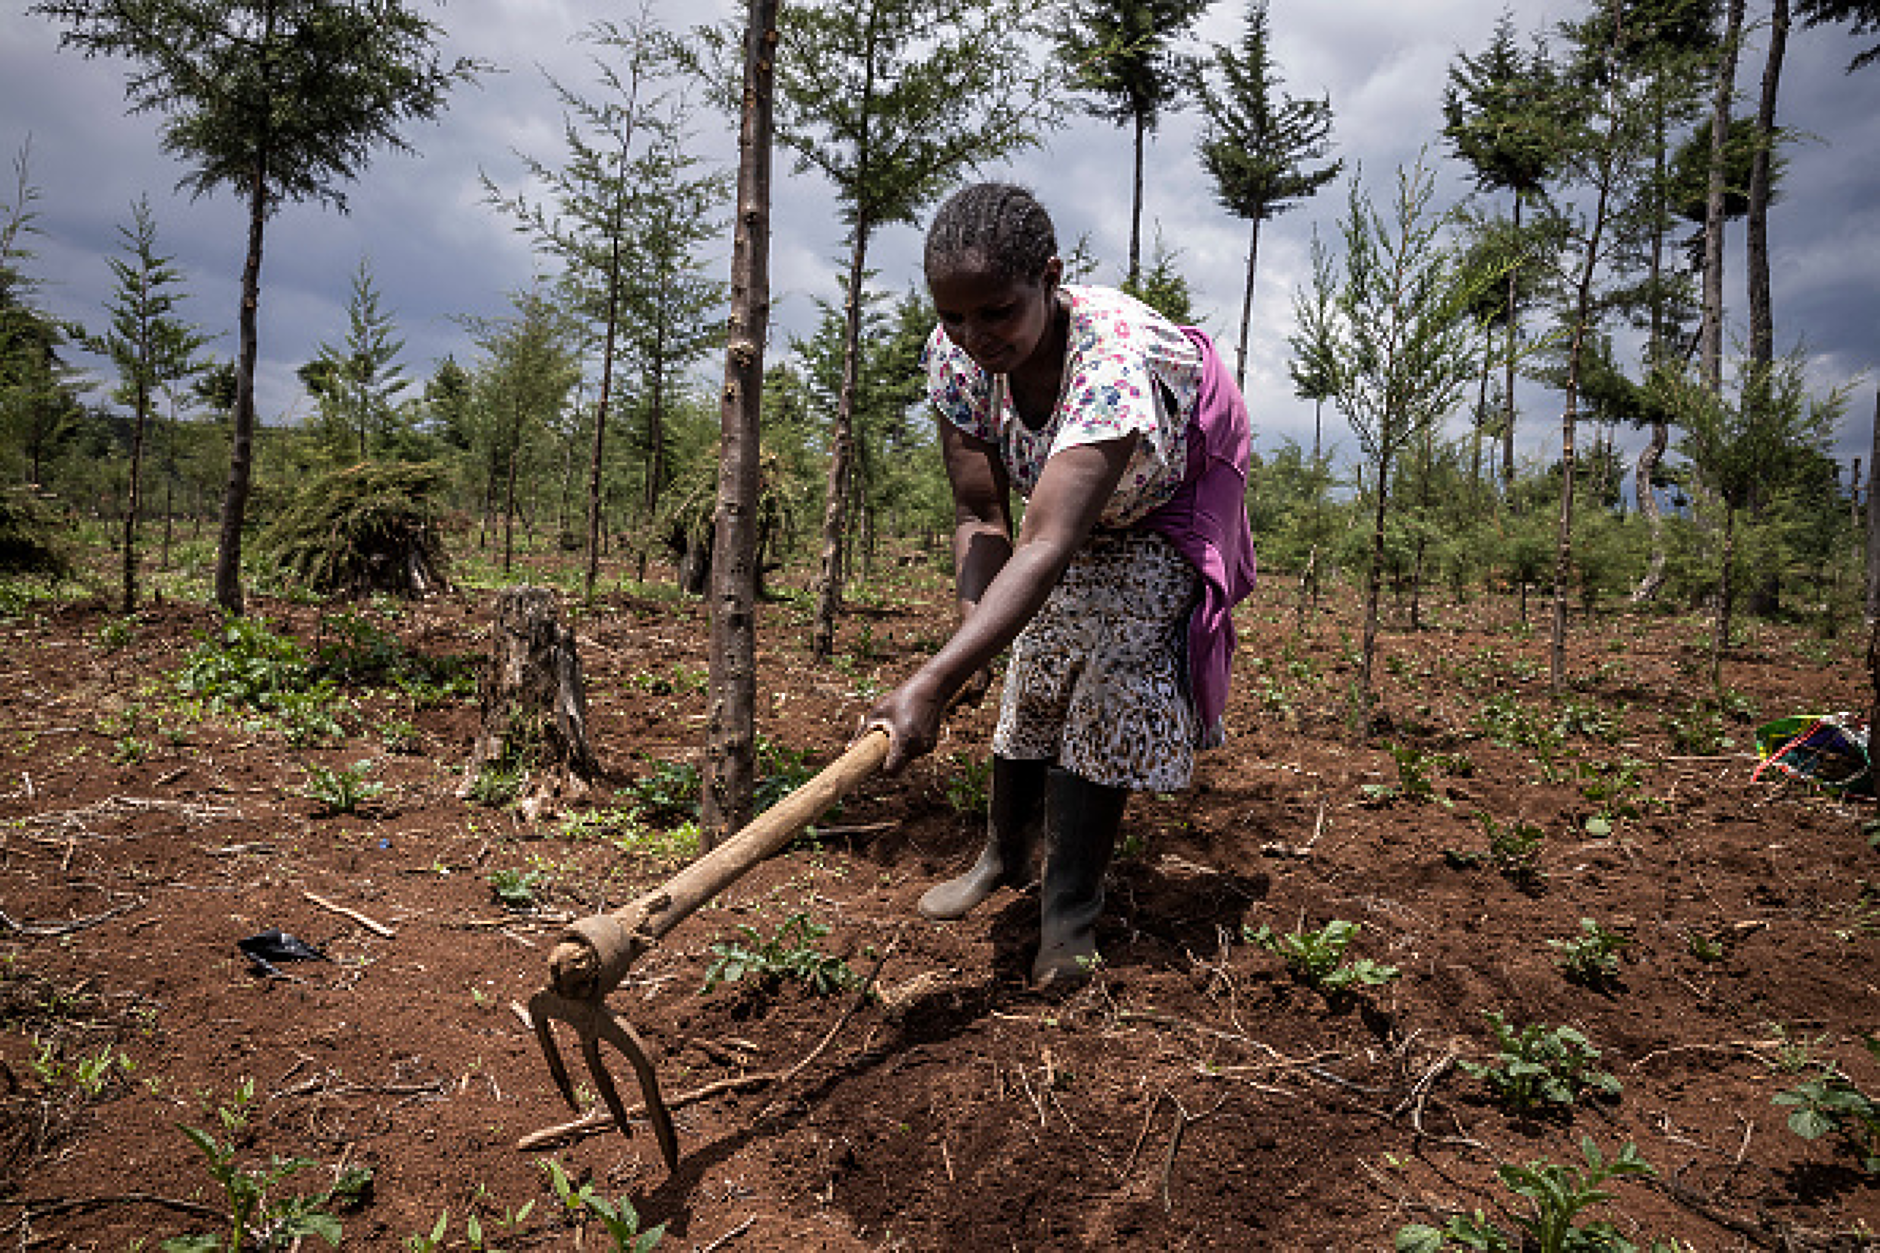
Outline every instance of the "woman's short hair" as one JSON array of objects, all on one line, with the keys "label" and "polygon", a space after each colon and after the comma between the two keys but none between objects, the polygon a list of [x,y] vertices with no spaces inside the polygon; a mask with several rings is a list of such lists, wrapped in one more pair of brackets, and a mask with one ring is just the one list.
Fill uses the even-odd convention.
[{"label": "woman's short hair", "polygon": [[924,267],[931,272],[971,255],[981,259],[1001,278],[1012,280],[1035,280],[1058,251],[1055,230],[1049,215],[1028,190],[1012,184],[987,182],[966,186],[945,201],[935,215],[925,240]]}]

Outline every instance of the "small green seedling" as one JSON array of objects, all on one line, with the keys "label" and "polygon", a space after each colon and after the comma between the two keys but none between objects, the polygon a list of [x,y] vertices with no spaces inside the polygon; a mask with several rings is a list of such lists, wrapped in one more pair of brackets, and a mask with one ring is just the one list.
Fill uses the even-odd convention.
[{"label": "small green seedling", "polygon": [[1497,1055],[1484,1065],[1461,1059],[1457,1064],[1468,1076],[1482,1080],[1496,1099],[1513,1113],[1530,1114],[1571,1106],[1582,1091],[1617,1099],[1623,1087],[1614,1076],[1595,1067],[1601,1052],[1574,1028],[1528,1024],[1517,1032],[1496,1011],[1485,1011],[1484,1017],[1496,1039]]},{"label": "small green seedling", "polygon": [[599,1220],[611,1239],[616,1253],[649,1253],[662,1241],[666,1228],[664,1223],[644,1231],[639,1230],[640,1218],[635,1208],[625,1196],[611,1202],[596,1193],[591,1182],[584,1182],[577,1189],[558,1162],[545,1158],[540,1164],[550,1178],[551,1186],[569,1214],[579,1224],[591,1216]]},{"label": "small green seedling", "polygon": [[1592,918],[1582,918],[1580,922],[1582,935],[1574,940],[1548,940],[1549,946],[1557,951],[1555,961],[1569,980],[1591,988],[1605,988],[1617,981],[1620,974],[1619,953],[1633,942],[1628,936],[1604,928]]},{"label": "small green seedling", "polygon": [[[1860,1090],[1837,1069],[1829,1065],[1816,1077],[1773,1097],[1774,1104],[1793,1107],[1787,1121],[1791,1131],[1811,1141],[1832,1135],[1868,1175],[1880,1175],[1880,1101]],[[1862,1043],[1875,1060],[1880,1063],[1880,1036],[1862,1035]]]},{"label": "small green seedling", "polygon": [[1487,859],[1505,879],[1519,889],[1530,894],[1540,892],[1545,886],[1548,877],[1539,862],[1545,834],[1539,826],[1522,821],[1500,824],[1487,812],[1478,812],[1477,816],[1488,842]]},{"label": "small green seedling", "polygon": [[1245,940],[1280,956],[1296,978],[1329,994],[1349,992],[1357,988],[1383,985],[1399,977],[1399,969],[1364,958],[1345,963],[1344,953],[1361,929],[1361,924],[1344,920],[1333,920],[1317,931],[1305,930],[1281,936],[1264,923],[1256,930],[1242,926]]},{"label": "small green seedling", "polygon": [[292,1175],[317,1164],[309,1158],[274,1156],[267,1167],[250,1170],[238,1164],[233,1140],[224,1143],[200,1128],[183,1126],[179,1129],[205,1156],[211,1176],[223,1189],[227,1209],[226,1234],[199,1234],[166,1239],[161,1246],[165,1253],[237,1253],[245,1247],[272,1248],[296,1242],[308,1235],[318,1236],[332,1246],[338,1246],[342,1232],[340,1221],[326,1210],[327,1205],[360,1205],[369,1195],[373,1180],[370,1169],[355,1167],[342,1170],[332,1187],[314,1195],[280,1195],[280,1186]]}]

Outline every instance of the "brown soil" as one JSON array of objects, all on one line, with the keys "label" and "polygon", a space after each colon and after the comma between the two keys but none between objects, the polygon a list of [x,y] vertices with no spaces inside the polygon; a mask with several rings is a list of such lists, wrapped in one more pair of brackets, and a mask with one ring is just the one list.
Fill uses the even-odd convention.
[{"label": "brown soil", "polygon": [[[453,795],[474,730],[474,700],[414,711],[396,694],[352,692],[364,716],[347,742],[303,750],[231,716],[160,734],[172,674],[213,617],[200,607],[146,609],[127,648],[103,648],[104,606],[57,607],[5,625],[0,678],[0,1235],[19,1248],[125,1249],[212,1227],[221,1196],[180,1125],[210,1128],[244,1077],[254,1082],[240,1161],[296,1154],[318,1162],[283,1186],[322,1187],[342,1162],[375,1172],[369,1201],[341,1212],[347,1248],[398,1249],[449,1210],[448,1247],[467,1248],[466,1213],[505,1249],[582,1247],[536,1162],[547,1155],[667,1228],[663,1249],[1388,1249],[1399,1226],[1481,1209],[1507,1229],[1524,1204],[1495,1180],[1497,1162],[1578,1162],[1581,1136],[1609,1155],[1630,1140],[1659,1172],[1594,1211],[1641,1245],[1675,1237],[1694,1250],[1862,1248],[1880,1225],[1880,1183],[1835,1142],[1801,1140],[1770,1099],[1831,1061],[1870,1094],[1880,1077],[1857,1037],[1879,1026],[1880,901],[1863,809],[1786,783],[1751,782],[1754,720],[1867,702],[1850,644],[1825,657],[1802,631],[1762,624],[1726,661],[1725,685],[1750,700],[1724,726],[1735,745],[1709,756],[1674,747],[1666,729],[1705,689],[1700,619],[1615,615],[1572,624],[1569,699],[1610,720],[1610,738],[1570,733],[1552,767],[1480,733],[1491,702],[1551,724],[1544,629],[1528,637],[1506,598],[1436,608],[1421,631],[1386,630],[1379,656],[1385,733],[1367,745],[1345,727],[1354,619],[1343,605],[1303,636],[1272,585],[1246,607],[1230,745],[1207,756],[1189,793],[1134,800],[1099,935],[1106,962],[1083,994],[1049,1003],[1025,990],[1037,895],[1007,891],[965,922],[933,926],[914,916],[917,895],[973,855],[977,824],[950,807],[946,784],[985,751],[991,708],[958,713],[940,750],[896,780],[874,779],[815,832],[741,881],[643,960],[612,1004],[648,1041],[670,1096],[737,1074],[789,1070],[842,1025],[794,1078],[683,1105],[680,1171],[669,1178],[645,1127],[526,1154],[517,1137],[569,1117],[512,1005],[539,988],[560,921],[632,899],[672,866]],[[597,751],[620,785],[697,753],[705,699],[682,669],[703,673],[705,622],[699,607],[615,597],[578,624]],[[859,608],[845,625],[841,665],[811,665],[800,608],[764,607],[760,730],[773,743],[831,759],[874,690],[943,638],[951,608],[939,579],[917,573],[886,607]],[[1484,1012],[1583,1031],[1624,1092],[1540,1117],[1511,1114],[1454,1063],[1492,1054]],[[830,929],[819,945],[872,981],[872,1000],[739,982],[701,993],[711,948],[747,923],[766,936],[798,910]],[[1400,967],[1396,982],[1337,998],[1295,980],[1245,929],[1292,932],[1339,918],[1363,924],[1351,953]],[[479,652],[488,598],[459,598],[377,618],[428,655]],[[1620,978],[1602,989],[1568,981],[1547,942],[1574,937],[1583,917],[1630,936]],[[302,793],[308,762],[340,767],[370,757],[386,790],[357,815],[324,816]],[[1522,885],[1461,855],[1487,849],[1481,814],[1542,829],[1541,880]],[[1589,763],[1639,762],[1628,815],[1604,838],[1587,833]],[[254,974],[235,942],[273,926],[313,943],[331,959]],[[534,868],[552,882],[536,914],[507,911],[491,897],[491,872]],[[1386,740],[1434,753],[1432,798],[1377,793],[1401,783]],[[311,642],[320,610],[264,601],[257,611]],[[75,1067],[109,1049],[130,1059],[88,1095]],[[419,752],[387,755],[378,728],[397,717],[417,724]],[[396,930],[388,939],[309,900],[309,892]],[[148,743],[142,760],[120,764],[127,733]],[[533,1199],[533,1213],[508,1231],[497,1220]]]}]

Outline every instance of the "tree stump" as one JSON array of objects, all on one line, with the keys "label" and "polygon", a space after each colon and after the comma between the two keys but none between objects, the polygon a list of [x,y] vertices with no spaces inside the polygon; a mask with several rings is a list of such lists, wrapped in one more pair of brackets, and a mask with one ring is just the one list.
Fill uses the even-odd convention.
[{"label": "tree stump", "polygon": [[506,589],[497,597],[489,658],[479,682],[480,726],[458,794],[468,798],[485,768],[495,764],[524,776],[518,806],[530,821],[554,812],[562,803],[583,796],[601,771],[588,740],[584,683],[574,635],[560,624],[558,596],[552,589],[525,585]]}]

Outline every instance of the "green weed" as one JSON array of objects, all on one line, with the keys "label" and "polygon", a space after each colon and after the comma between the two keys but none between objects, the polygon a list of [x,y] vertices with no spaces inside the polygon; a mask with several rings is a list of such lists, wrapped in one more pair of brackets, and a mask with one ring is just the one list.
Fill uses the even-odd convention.
[{"label": "green weed", "polygon": [[545,1158],[540,1164],[550,1178],[552,1188],[568,1213],[578,1223],[583,1223],[591,1216],[599,1220],[610,1238],[617,1253],[648,1253],[658,1245],[665,1233],[665,1223],[641,1232],[639,1214],[625,1196],[611,1202],[596,1193],[591,1182],[584,1182],[577,1189],[558,1162]]},{"label": "green weed", "polygon": [[1620,975],[1620,952],[1632,943],[1629,937],[1606,929],[1592,918],[1581,918],[1580,925],[1582,934],[1574,940],[1551,939],[1547,944],[1556,951],[1555,961],[1569,980],[1596,989],[1610,986]]},{"label": "green weed", "polygon": [[820,953],[815,943],[830,932],[829,926],[812,922],[806,912],[795,912],[782,922],[771,937],[765,938],[752,926],[741,924],[737,928],[740,939],[716,942],[708,949],[714,956],[701,991],[708,993],[723,983],[736,982],[750,974],[761,987],[773,987],[786,980],[800,982],[815,995],[829,995],[857,985],[859,979],[842,959]]},{"label": "green weed", "polygon": [[1397,978],[1401,972],[1396,967],[1381,964],[1369,959],[1344,960],[1344,953],[1361,929],[1361,924],[1344,920],[1332,920],[1316,931],[1304,930],[1280,936],[1264,923],[1256,930],[1243,926],[1243,937],[1249,942],[1280,956],[1294,977],[1329,994],[1348,992],[1356,988],[1383,985]]},{"label": "green weed", "polygon": [[1569,1027],[1549,1027],[1535,1022],[1515,1031],[1497,1011],[1483,1012],[1496,1041],[1497,1055],[1484,1064],[1460,1059],[1457,1064],[1468,1076],[1482,1080],[1496,1100],[1516,1114],[1533,1114],[1554,1107],[1570,1107],[1584,1090],[1616,1099],[1623,1087],[1614,1076],[1595,1067],[1601,1054],[1580,1032]]},{"label": "green weed", "polygon": [[300,794],[321,805],[325,816],[355,813],[365,803],[382,794],[385,785],[368,778],[374,763],[368,758],[337,770],[311,763],[305,767],[306,779]]},{"label": "green weed", "polygon": [[280,1186],[291,1176],[318,1163],[303,1157],[272,1157],[267,1166],[248,1169],[238,1163],[234,1142],[223,1143],[201,1128],[183,1126],[179,1129],[205,1157],[210,1175],[222,1188],[227,1209],[226,1234],[198,1234],[164,1240],[164,1253],[237,1253],[244,1248],[268,1249],[284,1247],[312,1234],[337,1247],[342,1233],[341,1223],[325,1207],[361,1203],[368,1196],[372,1182],[372,1171],[357,1166],[342,1171],[332,1187],[312,1195],[280,1195]]},{"label": "green weed", "polygon": [[493,898],[507,909],[525,911],[535,909],[537,902],[536,892],[545,886],[547,877],[542,871],[534,869],[526,871],[510,868],[493,870],[488,878]]},{"label": "green weed", "polygon": [[954,753],[952,759],[953,769],[948,773],[944,786],[946,800],[955,813],[966,816],[984,815],[989,805],[993,764],[991,757],[981,759],[966,753]]},{"label": "green weed", "polygon": [[[1830,1065],[1813,1078],[1773,1097],[1773,1104],[1792,1108],[1787,1120],[1790,1129],[1810,1142],[1830,1135],[1858,1162],[1863,1173],[1880,1176],[1880,1101],[1855,1087],[1848,1077]],[[1862,1035],[1862,1044],[1876,1061],[1880,1063],[1880,1036]]]},{"label": "green weed", "polygon": [[[1612,1224],[1603,1220],[1580,1225],[1580,1215],[1587,1209],[1614,1199],[1602,1186],[1614,1178],[1653,1178],[1657,1172],[1640,1156],[1635,1145],[1628,1141],[1610,1161],[1605,1159],[1589,1136],[1580,1141],[1585,1170],[1541,1160],[1523,1166],[1501,1163],[1496,1172],[1504,1186],[1527,1202],[1527,1213],[1514,1218],[1515,1233],[1506,1232],[1477,1209],[1472,1215],[1452,1217],[1442,1228],[1413,1223],[1397,1230],[1394,1243],[1397,1253],[1438,1253],[1450,1249],[1478,1250],[1482,1253],[1636,1253],[1637,1246],[1620,1234]],[[1680,1253],[1677,1243],[1653,1242],[1652,1253]]]}]

